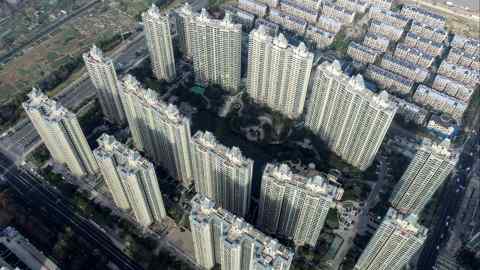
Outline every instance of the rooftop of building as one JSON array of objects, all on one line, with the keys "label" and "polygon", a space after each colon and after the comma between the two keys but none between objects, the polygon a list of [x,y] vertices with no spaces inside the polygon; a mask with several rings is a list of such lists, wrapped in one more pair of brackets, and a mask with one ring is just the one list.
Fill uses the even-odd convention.
[{"label": "rooftop of building", "polygon": [[408,10],[413,11],[438,20],[442,21],[446,21],[446,17],[433,12],[430,10],[420,7],[416,5],[403,5],[402,10]]},{"label": "rooftop of building", "polygon": [[244,156],[239,148],[235,147],[229,148],[219,143],[211,132],[207,131],[203,132],[204,131],[197,131],[192,138],[192,142],[204,149],[209,150],[222,157],[226,161],[235,164],[239,166],[253,166],[253,160],[248,158]]},{"label": "rooftop of building", "polygon": [[263,174],[263,178],[268,177],[274,180],[287,185],[291,185],[304,190],[309,194],[313,196],[320,196],[332,199],[332,200],[337,197],[337,193],[343,193],[343,191],[336,182],[334,183],[330,181],[331,178],[332,177],[324,173],[320,173],[316,175],[311,177],[307,177],[303,175],[293,173],[290,167],[286,164],[274,164],[268,163],[265,168]]},{"label": "rooftop of building", "polygon": [[206,197],[198,193],[191,201],[192,208],[190,218],[197,222],[205,224],[213,220],[220,223],[225,228],[224,235],[232,242],[234,241],[238,243],[242,242],[244,240],[254,242],[256,247],[255,252],[255,258],[257,262],[269,266],[273,266],[278,263],[291,261],[294,254],[292,250],[282,245],[276,240],[267,236],[242,219],[224,209],[219,207],[212,201]]},{"label": "rooftop of building", "polygon": [[224,18],[220,20],[211,18],[206,9],[202,8],[201,13],[192,17],[195,22],[199,24],[203,24],[207,25],[211,27],[217,28],[225,30],[230,30],[238,32],[241,32],[241,24],[238,24],[233,22],[231,14],[228,12],[226,12]]},{"label": "rooftop of building", "polygon": [[307,13],[311,15],[318,15],[318,11],[315,10],[301,4],[294,1],[288,0],[280,0],[280,5],[284,5],[289,6],[296,9],[300,10]]},{"label": "rooftop of building", "polygon": [[168,20],[169,15],[166,13],[160,12],[160,10],[153,2],[152,4],[148,10],[143,13],[142,12],[142,17],[146,18],[145,17],[147,16],[156,20]]},{"label": "rooftop of building", "polygon": [[129,148],[125,145],[116,140],[115,137],[104,133],[97,140],[99,147],[93,151],[97,158],[113,158],[116,162],[119,169],[126,174],[134,174],[139,171],[153,168],[153,164],[146,159],[142,157],[138,151],[133,150]]},{"label": "rooftop of building", "polygon": [[29,99],[22,104],[26,111],[34,111],[39,112],[43,119],[49,121],[54,122],[58,122],[68,118],[74,118],[75,114],[71,112],[60,104],[55,101],[51,99],[40,90],[34,87],[31,92],[27,95]]},{"label": "rooftop of building", "polygon": [[293,46],[295,45],[290,44],[286,37],[281,33],[276,36],[277,37],[272,37],[271,35],[263,25],[261,25],[257,28],[250,32],[250,36],[261,39],[265,42],[272,44],[276,47],[290,51],[295,55],[303,58],[314,59],[314,53],[310,52],[304,43],[300,42],[298,46]]},{"label": "rooftop of building", "polygon": [[402,84],[409,87],[413,87],[414,82],[411,80],[400,75],[390,71],[378,66],[374,65],[369,65],[367,69],[368,71],[376,73],[381,74],[384,76],[389,78]]},{"label": "rooftop of building", "polygon": [[421,145],[419,146],[419,150],[429,152],[444,159],[449,160],[450,163],[455,164],[459,161],[460,152],[454,148],[452,144],[450,139],[446,138],[440,141],[435,141],[428,138],[423,138]]},{"label": "rooftop of building", "polygon": [[158,93],[151,89],[145,89],[137,79],[128,73],[121,82],[121,91],[137,97],[139,98],[144,105],[150,107],[157,112],[162,116],[162,120],[177,124],[182,124],[190,121],[189,119],[181,113],[177,107],[173,104],[167,103],[160,99]]},{"label": "rooftop of building", "polygon": [[336,60],[331,63],[326,61],[317,66],[317,72],[327,72],[336,77],[338,81],[341,81],[350,87],[345,88],[356,93],[365,98],[369,100],[370,106],[375,107],[384,111],[396,112],[397,108],[396,104],[390,100],[389,95],[386,91],[382,91],[378,94],[375,93],[369,90],[366,86],[362,75],[358,74],[352,77],[349,76],[343,72],[340,62]]},{"label": "rooftop of building", "polygon": [[415,236],[422,239],[426,239],[428,231],[429,230],[418,222],[418,216],[414,214],[404,214],[390,207],[382,223],[385,223],[394,226],[396,230],[399,230],[403,235],[408,236],[414,235]]},{"label": "rooftop of building", "polygon": [[104,55],[102,50],[94,44],[93,44],[90,50],[82,55],[86,62],[87,61],[97,63],[108,63],[108,64],[112,63],[112,59]]},{"label": "rooftop of building", "polygon": [[423,84],[420,84],[417,88],[415,92],[415,96],[422,95],[430,96],[439,99],[443,100],[443,101],[452,105],[459,104],[466,107],[466,103],[454,97],[452,97],[447,94],[438,91],[427,86]]}]

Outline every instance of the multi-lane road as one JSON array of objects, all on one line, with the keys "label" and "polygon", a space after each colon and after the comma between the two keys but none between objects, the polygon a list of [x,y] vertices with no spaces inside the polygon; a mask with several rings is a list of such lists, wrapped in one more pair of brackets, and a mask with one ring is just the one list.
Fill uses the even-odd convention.
[{"label": "multi-lane road", "polygon": [[94,225],[88,220],[77,214],[74,210],[74,206],[58,192],[45,184],[33,174],[23,169],[19,169],[11,159],[9,154],[0,151],[0,177],[7,181],[19,195],[27,202],[31,202],[29,206],[39,211],[44,209],[51,219],[62,224],[70,226],[78,235],[86,240],[91,244],[93,248],[98,249],[104,255],[120,269],[131,270],[139,270],[143,268],[123,253],[104,232]]},{"label": "multi-lane road", "polygon": [[428,270],[432,269],[438,256],[439,251],[448,239],[449,231],[450,230],[449,226],[453,226],[453,222],[460,208],[464,192],[463,187],[467,186],[467,185],[471,172],[469,173],[467,168],[471,168],[477,160],[479,155],[477,147],[480,143],[480,136],[476,133],[470,135],[468,139],[465,143],[462,149],[463,150],[458,163],[449,180],[443,190],[439,200],[440,202],[439,210],[437,213],[434,228],[430,230],[418,263],[417,268]]},{"label": "multi-lane road", "polygon": [[[25,157],[29,153],[41,144],[41,139],[28,119],[22,119],[14,126],[8,134],[0,139],[0,148],[13,153],[19,158]],[[95,89],[86,72],[81,77],[64,89],[53,98],[67,108],[73,111],[77,111],[80,107],[95,96]],[[140,33],[129,40],[115,51],[111,56],[117,63],[121,63],[126,72],[140,63],[138,53],[140,51],[145,51],[146,46],[144,41],[143,34]]]}]

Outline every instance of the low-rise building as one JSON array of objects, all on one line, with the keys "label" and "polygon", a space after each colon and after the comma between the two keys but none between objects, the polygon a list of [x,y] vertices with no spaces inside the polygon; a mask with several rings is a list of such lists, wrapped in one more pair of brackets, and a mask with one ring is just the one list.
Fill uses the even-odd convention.
[{"label": "low-rise building", "polygon": [[474,92],[474,88],[468,87],[461,83],[441,75],[437,74],[435,78],[433,83],[432,88],[439,91],[461,100],[467,103],[469,102]]},{"label": "low-rise building", "polygon": [[304,20],[298,17],[286,14],[279,10],[275,9],[271,9],[269,15],[269,20],[280,25],[284,28],[291,31],[298,33],[296,34],[302,35],[305,33],[308,23]]},{"label": "low-rise building", "polygon": [[471,87],[476,88],[480,81],[480,71],[464,67],[459,65],[448,63],[447,61],[443,61],[440,66],[438,70],[438,74],[443,75],[454,80],[456,80],[466,85]]},{"label": "low-rise building", "polygon": [[386,89],[388,92],[404,96],[408,95],[412,92],[413,88],[414,82],[411,80],[375,65],[369,65],[366,70],[365,77],[369,79],[376,82],[381,88]]},{"label": "low-rise building", "polygon": [[402,36],[404,32],[403,28],[398,28],[384,22],[376,20],[372,20],[368,31],[373,33],[380,34],[387,37],[391,40],[397,42]]},{"label": "low-rise building", "polygon": [[[52,260],[47,257],[18,232],[15,228],[11,227],[7,227],[1,231],[0,236],[0,244],[7,248],[9,251],[29,269],[36,270],[61,270]],[[1,257],[6,254],[0,254],[0,258]]]},{"label": "low-rise building", "polygon": [[445,27],[446,21],[446,17],[430,11],[430,10],[417,6],[411,5],[404,5],[402,8],[401,13],[402,15],[411,19],[437,27]]},{"label": "low-rise building", "polygon": [[323,0],[292,0],[295,2],[309,8],[319,11],[321,10],[321,8]]},{"label": "low-rise building", "polygon": [[353,12],[342,7],[336,4],[328,3],[330,2],[326,2],[323,4],[322,11],[322,15],[329,17],[331,17],[338,21],[339,21],[345,24],[349,24],[353,23],[355,16],[355,12]]},{"label": "low-rise building", "polygon": [[263,19],[256,19],[255,24],[255,28],[260,28],[258,27],[263,26],[268,33],[273,36],[277,36],[280,30],[280,26],[276,23]]},{"label": "low-rise building", "polygon": [[428,39],[422,37],[413,32],[408,32],[406,36],[404,41],[406,45],[410,47],[414,47],[422,50],[432,55],[433,56],[438,56],[442,55],[444,50],[445,50],[445,46],[443,44],[435,42],[435,41]]},{"label": "low-rise building", "polygon": [[384,55],[380,64],[381,67],[396,73],[416,82],[420,82],[421,83],[427,80],[431,75],[429,71],[424,68],[418,66],[408,61],[397,58],[388,53]]},{"label": "low-rise building", "polygon": [[254,0],[239,0],[238,2],[238,6],[239,8],[257,15],[260,17],[264,17],[267,13],[268,9],[268,7],[266,4],[258,2]]},{"label": "low-rise building", "polygon": [[230,12],[232,19],[233,23],[241,24],[243,29],[247,31],[248,31],[254,27],[255,19],[255,15],[253,14],[238,8],[230,6],[227,6],[223,8],[226,12]]},{"label": "low-rise building", "polygon": [[479,54],[480,52],[480,41],[479,39],[469,38],[463,36],[457,35],[455,35],[451,43],[451,46],[455,48],[464,49],[465,52],[470,54],[472,55]]},{"label": "low-rise building", "polygon": [[445,29],[432,26],[428,24],[419,22],[414,20],[410,28],[410,32],[413,32],[422,37],[433,41],[439,43],[443,43],[448,42],[448,33]]},{"label": "low-rise building", "polygon": [[396,12],[377,7],[371,7],[368,14],[369,18],[369,19],[373,19],[379,21],[387,23],[397,28],[404,29],[407,25],[409,23],[410,19]]},{"label": "low-rise building", "polygon": [[317,20],[319,13],[317,10],[313,9],[310,8],[297,3],[297,2],[290,0],[281,0],[280,3],[280,10],[286,13],[303,19],[310,23],[315,23]]},{"label": "low-rise building", "polygon": [[331,45],[333,42],[335,38],[335,33],[332,33],[321,29],[314,26],[309,25],[307,28],[305,35],[306,38],[311,40],[315,44],[317,49],[323,49]]},{"label": "low-rise building", "polygon": [[437,136],[442,139],[450,138],[453,137],[458,129],[458,126],[457,121],[451,118],[444,115],[433,115],[428,122],[426,128]]},{"label": "low-rise building", "polygon": [[279,1],[281,0],[258,0],[258,2],[261,2],[267,5],[272,8],[277,7],[279,5]]},{"label": "low-rise building", "polygon": [[467,52],[463,49],[457,48],[451,48],[448,55],[446,59],[446,61],[450,63],[459,65],[473,69],[480,70],[480,53],[472,54],[471,54]]},{"label": "low-rise building", "polygon": [[319,16],[316,26],[320,28],[329,32],[336,33],[337,33],[341,30],[342,26],[342,23],[330,17],[328,17],[321,15],[323,16]]},{"label": "low-rise building", "polygon": [[399,43],[396,47],[394,54],[394,56],[401,59],[410,61],[411,62],[424,68],[430,68],[433,63],[435,59],[433,56],[417,48],[413,48],[406,45],[402,43]]},{"label": "low-rise building", "polygon": [[367,0],[371,7],[376,7],[381,8],[386,10],[390,10],[392,6],[393,2],[393,0]]},{"label": "low-rise building", "polygon": [[429,111],[413,103],[411,103],[402,98],[399,98],[392,95],[391,97],[393,101],[397,104],[397,114],[401,117],[403,121],[408,122],[414,123],[422,127],[427,121],[429,116]]},{"label": "low-rise building", "polygon": [[347,54],[354,60],[364,64],[372,64],[376,62],[382,52],[365,46],[352,41],[349,45],[347,50]]},{"label": "low-rise building", "polygon": [[464,102],[448,95],[435,90],[424,85],[420,85],[415,92],[413,99],[415,103],[422,105],[427,106],[431,109],[439,112],[447,114],[453,118],[460,121],[468,105]]},{"label": "low-rise building", "polygon": [[350,11],[358,13],[365,13],[367,10],[369,5],[368,1],[364,0],[339,0],[335,3],[342,7]]},{"label": "low-rise building", "polygon": [[362,44],[370,48],[378,50],[384,52],[386,52],[390,44],[390,40],[384,36],[380,34],[377,34],[368,32],[365,36]]}]

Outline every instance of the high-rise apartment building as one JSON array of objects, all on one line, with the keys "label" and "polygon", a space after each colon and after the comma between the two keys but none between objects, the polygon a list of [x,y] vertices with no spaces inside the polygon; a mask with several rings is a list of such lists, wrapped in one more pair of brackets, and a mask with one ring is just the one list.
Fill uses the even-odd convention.
[{"label": "high-rise apartment building", "polygon": [[278,111],[291,118],[297,118],[302,114],[305,102],[306,96],[314,55],[307,50],[306,46],[302,43],[297,47],[290,45],[285,37],[281,33],[276,37],[272,37],[261,25],[258,29],[254,30],[250,33],[247,80],[247,92],[253,98],[255,102],[269,106],[274,110]]},{"label": "high-rise apartment building", "polygon": [[455,166],[458,160],[458,153],[450,147],[450,141],[447,139],[439,143],[435,143],[427,139],[425,139],[421,146],[418,148],[414,158],[409,165],[394,189],[390,201],[393,207],[404,213],[412,213],[419,214],[437,190],[446,179]]},{"label": "high-rise apartment building", "polygon": [[263,174],[258,216],[257,225],[265,231],[273,234],[277,233],[282,236],[292,239],[299,245],[305,245],[316,246],[317,241],[326,219],[329,210],[334,204],[334,200],[340,199],[343,193],[343,189],[331,184],[326,175],[319,175],[312,177],[305,177],[300,175],[294,174],[286,164],[279,165],[267,164]]},{"label": "high-rise apartment building", "polygon": [[82,55],[91,80],[97,91],[97,95],[104,115],[108,121],[119,124],[123,124],[126,120],[124,111],[123,109],[119,92],[119,83],[112,59],[104,56],[100,48],[93,45],[89,52]]},{"label": "high-rise apartment building", "polygon": [[206,196],[213,200],[222,207],[239,216],[244,216],[249,212],[253,166],[253,160],[244,157],[238,147],[229,148],[217,142],[213,134],[207,131],[205,132],[198,131],[192,138],[192,151],[194,162],[194,171],[195,187],[197,192]]},{"label": "high-rise apartment building", "polygon": [[378,95],[366,88],[361,74],[351,78],[343,73],[339,62],[335,61],[332,63],[324,62],[318,66],[312,81],[312,91],[308,105],[305,122],[306,127],[322,138],[327,143],[329,148],[348,163],[362,170],[366,169],[372,163],[379,148],[393,119],[397,109],[395,103],[391,102],[388,94],[383,91]]},{"label": "high-rise apartment building", "polygon": [[157,163],[167,169],[168,173],[181,181],[184,186],[189,186],[192,182],[193,173],[192,169],[190,145],[191,136],[190,125],[190,120],[181,113],[175,105],[166,103],[160,99],[157,93],[150,89],[144,89],[138,81],[131,75],[126,75],[122,82],[121,95],[130,129],[136,148],[144,152]]},{"label": "high-rise apartment building", "polygon": [[156,221],[159,221],[166,217],[166,213],[161,192],[159,186],[153,164],[144,158],[136,151],[129,149],[124,145],[119,142],[112,136],[104,134],[98,139],[99,147],[94,152],[95,157],[99,165],[100,170],[108,187],[116,205],[122,209],[131,209],[138,223],[144,226],[148,226]]},{"label": "high-rise apartment building", "polygon": [[192,50],[193,62],[195,76],[197,81],[204,84],[217,84],[226,90],[231,91],[235,91],[239,89],[240,82],[241,62],[241,43],[242,35],[241,24],[236,24],[232,22],[231,15],[227,12],[223,20],[211,19],[204,8],[199,15],[192,16],[190,20],[189,26]]},{"label": "high-rise apartment building", "polygon": [[49,99],[44,93],[37,89],[33,88],[32,92],[28,96],[28,100],[22,104],[30,120],[37,131],[52,157],[57,163],[65,164],[73,175],[78,177],[90,174],[95,174],[98,170],[98,166],[95,160],[90,147],[85,137],[75,114],[71,112],[53,100]]},{"label": "high-rise apartment building", "polygon": [[197,194],[191,201],[192,209],[190,215],[190,224],[193,238],[195,257],[198,264],[205,269],[211,269],[217,264],[221,264],[221,269],[236,270],[289,270],[294,255],[291,250],[278,243],[278,241],[265,235],[246,222],[222,208],[216,206],[214,202],[201,194]]},{"label": "high-rise apartment building", "polygon": [[191,7],[187,2],[183,6],[175,10],[175,18],[177,34],[177,42],[180,50],[184,55],[184,57],[191,59],[192,57],[192,18],[197,15],[194,13]]},{"label": "high-rise apartment building", "polygon": [[365,249],[356,264],[353,270],[398,270],[402,269],[422,246],[426,239],[428,230],[417,222],[417,215],[404,215],[391,208],[390,208],[382,222]]},{"label": "high-rise apartment building", "polygon": [[142,17],[144,25],[147,44],[150,55],[152,68],[154,76],[159,80],[173,81],[176,77],[175,64],[170,27],[169,14],[161,14],[158,8],[154,3],[150,8],[142,14]]}]

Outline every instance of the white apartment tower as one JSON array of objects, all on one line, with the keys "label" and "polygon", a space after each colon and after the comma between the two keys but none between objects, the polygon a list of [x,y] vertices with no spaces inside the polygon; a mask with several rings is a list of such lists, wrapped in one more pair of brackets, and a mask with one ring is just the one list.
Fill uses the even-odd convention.
[{"label": "white apartment tower", "polygon": [[253,98],[255,102],[268,106],[274,110],[278,111],[291,118],[297,118],[302,114],[304,107],[310,75],[313,63],[314,54],[308,51],[304,43],[302,43],[297,47],[290,45],[285,37],[281,33],[276,37],[272,37],[262,25],[257,29],[250,32],[249,43],[247,81],[247,92]]},{"label": "white apartment tower", "polygon": [[177,31],[177,37],[178,45],[180,50],[184,55],[184,57],[191,59],[192,57],[192,25],[193,17],[197,15],[192,11],[191,7],[187,2],[183,6],[175,10],[175,19]]},{"label": "white apartment tower", "polygon": [[229,148],[217,142],[213,134],[207,131],[205,132],[199,131],[192,137],[192,151],[194,162],[194,174],[195,188],[197,192],[211,199],[224,208],[238,216],[244,216],[249,212],[253,167],[253,160],[244,157],[238,147]]},{"label": "white apartment tower", "polygon": [[144,158],[136,151],[129,149],[124,145],[119,142],[112,136],[104,134],[98,139],[99,147],[94,152],[95,157],[99,165],[100,170],[117,206],[122,209],[131,209],[138,223],[143,226],[147,226],[166,217],[166,213],[161,192],[155,172],[153,164]]},{"label": "white apartment tower", "polygon": [[305,125],[327,143],[330,149],[348,163],[362,170],[368,168],[373,161],[397,110],[395,103],[391,102],[388,94],[384,90],[378,95],[366,88],[361,74],[351,78],[343,73],[339,62],[335,60],[333,63],[324,62],[318,66],[311,84],[311,93],[305,119]]},{"label": "white apartment tower", "polygon": [[305,177],[300,175],[294,174],[286,164],[277,165],[267,164],[263,174],[258,216],[257,225],[268,233],[277,234],[294,240],[297,245],[307,245],[315,247],[319,236],[325,222],[329,209],[335,205],[334,200],[340,199],[343,193],[343,189],[331,184],[326,175],[319,175],[312,177]]},{"label": "white apartment tower", "polygon": [[144,25],[147,44],[150,55],[152,68],[154,76],[159,80],[173,81],[176,78],[175,63],[170,27],[169,14],[161,14],[158,8],[154,3],[150,8],[142,14],[142,17]]},{"label": "white apartment tower", "polygon": [[224,209],[218,206],[211,200],[201,194],[197,194],[191,201],[192,209],[190,215],[190,223],[192,232],[196,262],[205,269],[211,269],[217,264],[221,264],[221,269],[228,270],[289,270],[294,255],[292,251],[278,243],[278,241],[267,236],[257,230],[251,225]]},{"label": "white apartment tower", "polygon": [[103,113],[107,120],[113,123],[122,124],[126,121],[124,112],[120,97],[119,88],[119,84],[113,61],[112,59],[104,56],[100,48],[93,45],[89,52],[83,54],[85,65],[91,80],[97,91],[97,96],[99,100]]},{"label": "white apartment tower", "polygon": [[66,165],[72,174],[78,177],[90,174],[95,174],[98,170],[98,166],[95,160],[90,147],[83,133],[75,114],[71,112],[53,100],[49,99],[44,93],[37,89],[33,88],[32,92],[28,96],[28,100],[22,104],[30,120],[42,139],[43,142],[56,162]]},{"label": "white apartment tower", "polygon": [[206,10],[202,9],[200,15],[196,15],[191,18],[190,27],[190,34],[192,49],[193,63],[196,80],[204,84],[217,84],[226,90],[232,92],[239,89],[241,68],[241,42],[242,34],[241,25],[233,23],[231,15],[227,12],[223,20],[210,19]]},{"label": "white apartment tower", "polygon": [[132,75],[126,75],[122,82],[121,94],[129,126],[136,148],[144,152],[157,163],[167,169],[169,174],[181,181],[184,186],[190,186],[193,176],[190,146],[191,135],[190,126],[190,120],[181,113],[175,105],[166,103],[160,99],[157,93],[150,89],[144,89],[138,81]]},{"label": "white apartment tower", "polygon": [[428,230],[417,222],[417,216],[413,214],[409,215],[403,215],[390,207],[386,216],[373,236],[354,267],[354,270],[401,270],[422,246],[426,239]]},{"label": "white apartment tower", "polygon": [[450,147],[450,141],[447,139],[439,143],[435,143],[425,138],[423,144],[418,148],[414,158],[409,165],[394,189],[390,201],[393,207],[404,213],[410,213],[419,214],[437,190],[445,181],[448,176],[455,166],[458,160],[458,153]]}]

